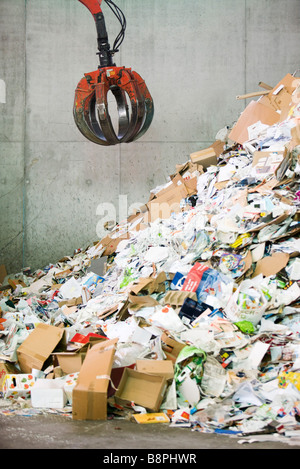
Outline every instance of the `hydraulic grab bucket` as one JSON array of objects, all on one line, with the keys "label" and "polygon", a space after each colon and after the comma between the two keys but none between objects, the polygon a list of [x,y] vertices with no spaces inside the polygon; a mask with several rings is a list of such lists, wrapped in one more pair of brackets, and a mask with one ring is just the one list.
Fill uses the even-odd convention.
[{"label": "hydraulic grab bucket", "polygon": [[[97,70],[89,73],[85,73],[83,78],[79,81],[75,93],[73,112],[75,122],[78,128],[85,137],[94,143],[107,146],[125,142],[131,142],[141,137],[147,130],[152,122],[154,111],[153,101],[145,82],[139,74],[129,68],[117,67],[113,62],[112,58],[123,40],[126,26],[126,21],[122,12],[111,0],[104,0],[120,21],[122,28],[111,50],[108,41],[104,17],[101,7],[102,0],[78,0],[86,6],[93,15],[97,30],[98,52],[100,63]],[[109,91],[115,97],[118,123],[114,127],[109,111],[108,95]]]}]

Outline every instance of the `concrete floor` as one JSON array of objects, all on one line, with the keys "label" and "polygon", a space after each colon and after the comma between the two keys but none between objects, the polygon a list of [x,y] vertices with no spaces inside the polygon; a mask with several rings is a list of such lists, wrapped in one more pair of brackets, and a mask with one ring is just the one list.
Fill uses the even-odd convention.
[{"label": "concrete floor", "polygon": [[[76,421],[69,417],[53,414],[43,414],[31,416],[9,415],[0,414],[0,449],[94,449],[101,450],[102,457],[106,454],[120,455],[125,454],[142,454],[146,457],[152,451],[139,451],[144,450],[156,450],[160,455],[169,450],[185,450],[183,454],[197,454],[197,462],[200,462],[200,453],[196,450],[211,449],[235,450],[252,449],[300,449],[299,439],[297,444],[290,444],[279,441],[279,435],[250,436],[256,442],[239,443],[244,437],[234,437],[212,433],[208,434],[193,431],[189,428],[170,428],[168,424],[141,425],[122,419],[116,419],[104,421]],[[260,437],[263,441],[257,441]]]}]

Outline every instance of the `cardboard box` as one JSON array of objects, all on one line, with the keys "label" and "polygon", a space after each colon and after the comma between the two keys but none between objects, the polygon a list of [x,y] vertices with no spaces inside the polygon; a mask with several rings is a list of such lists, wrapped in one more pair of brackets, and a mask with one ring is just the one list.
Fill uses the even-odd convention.
[{"label": "cardboard box", "polygon": [[27,373],[31,373],[32,369],[42,370],[50,364],[52,359],[51,354],[54,350],[59,348],[64,349],[65,347],[65,334],[63,329],[42,323],[38,323],[35,328],[23,342],[17,350],[18,363],[22,372]]},{"label": "cardboard box", "polygon": [[115,353],[115,349],[118,339],[113,339],[101,342],[91,347],[88,351],[79,373],[77,383],[73,391],[72,417],[76,420],[106,420],[107,416],[107,395],[111,372]]},{"label": "cardboard box", "polygon": [[59,379],[37,379],[33,386],[31,390],[31,403],[32,407],[37,408],[62,408],[66,406],[67,400],[67,396],[63,388],[63,382]]},{"label": "cardboard box", "polygon": [[19,398],[26,399],[30,398],[32,389],[35,383],[35,380],[32,374],[26,374],[20,373],[18,374],[8,374],[4,377],[2,388],[3,394],[5,399],[15,399]]},{"label": "cardboard box", "polygon": [[83,348],[75,352],[58,352],[53,354],[54,361],[55,359],[58,365],[62,370],[64,374],[68,374],[78,372],[80,371],[82,364],[86,356],[87,351],[87,347],[83,347]]},{"label": "cardboard box", "polygon": [[108,398],[112,397],[115,393],[118,388],[120,382],[125,368],[129,368],[134,369],[136,364],[132,363],[134,364],[124,367],[120,367],[112,368],[111,373],[111,378],[108,389]]},{"label": "cardboard box", "polygon": [[174,363],[175,363],[179,353],[186,345],[186,344],[181,343],[172,338],[165,333],[163,333],[161,337],[162,347],[163,350],[168,360],[170,360]]},{"label": "cardboard box", "polygon": [[167,382],[165,377],[143,373],[133,369],[125,368],[125,369],[120,382],[119,387],[114,396],[116,403],[126,406],[131,406],[132,403],[139,405],[151,411],[157,412],[160,408],[167,386]]},{"label": "cardboard box", "polygon": [[[83,362],[86,356],[88,349],[97,342],[104,340],[107,340],[106,337],[91,333],[85,336],[81,334],[76,333],[71,340],[67,345],[67,350],[63,352],[56,352],[52,354],[53,358],[53,362],[54,366],[62,368],[61,369],[64,375],[79,372],[81,368]],[[92,339],[96,339],[93,344]]]},{"label": "cardboard box", "polygon": [[19,374],[20,372],[12,363],[6,362],[0,362],[0,392],[2,389],[2,387],[4,379],[7,374]]},{"label": "cardboard box", "polygon": [[203,168],[206,169],[210,166],[218,164],[217,163],[217,156],[214,148],[210,147],[208,148],[194,152],[190,154],[190,158],[193,163],[201,164]]},{"label": "cardboard box", "polygon": [[138,359],[136,362],[136,370],[143,373],[146,373],[164,377],[168,380],[172,380],[174,377],[174,366],[172,360],[164,360]]}]

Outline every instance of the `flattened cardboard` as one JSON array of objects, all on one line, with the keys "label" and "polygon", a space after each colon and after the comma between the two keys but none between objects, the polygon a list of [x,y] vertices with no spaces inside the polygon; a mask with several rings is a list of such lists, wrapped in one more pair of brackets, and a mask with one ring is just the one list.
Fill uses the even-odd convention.
[{"label": "flattened cardboard", "polygon": [[266,277],[277,274],[281,269],[285,268],[289,260],[289,254],[282,252],[274,252],[271,256],[267,256],[261,259],[257,262],[255,271],[254,272],[253,277],[262,274]]},{"label": "flattened cardboard", "polygon": [[167,381],[174,378],[174,363],[170,360],[165,360],[137,359],[136,362],[136,370],[144,373],[153,374],[159,376],[165,377]]},{"label": "flattened cardboard", "polygon": [[94,345],[88,351],[79,373],[77,383],[73,390],[72,405],[72,418],[75,420],[107,420],[107,396],[110,379],[111,371],[115,354],[115,350],[118,339],[107,340]]},{"label": "flattened cardboard", "polygon": [[287,219],[290,215],[291,214],[287,211],[284,212],[284,213],[271,221],[258,226],[247,231],[246,232],[246,233],[257,232],[259,231],[266,226],[274,224],[278,224],[278,225]]},{"label": "flattened cardboard", "polygon": [[281,116],[271,107],[265,105],[258,101],[251,101],[246,108],[241,114],[239,118],[229,134],[229,138],[235,142],[242,144],[249,140],[248,131],[248,127],[254,124],[259,121],[263,124],[272,125],[278,122]]},{"label": "flattened cardboard", "polygon": [[135,364],[133,362],[133,364],[126,367],[120,367],[112,368],[111,373],[111,380],[109,384],[108,391],[108,398],[112,397],[115,393],[118,388],[120,382],[125,368],[129,368],[133,369],[135,368]]},{"label": "flattened cardboard", "polygon": [[59,348],[64,351],[65,347],[65,333],[63,329],[42,323],[38,323],[35,328],[17,349],[17,355],[20,368],[23,373],[31,373],[32,369],[42,370],[48,366],[48,359],[51,359],[52,352]]},{"label": "flattened cardboard", "polygon": [[131,406],[131,403],[141,406],[151,411],[156,412],[158,411],[162,403],[167,386],[167,382],[165,377],[143,373],[132,369],[126,368],[122,376],[118,389],[114,395],[116,403],[126,406]]}]

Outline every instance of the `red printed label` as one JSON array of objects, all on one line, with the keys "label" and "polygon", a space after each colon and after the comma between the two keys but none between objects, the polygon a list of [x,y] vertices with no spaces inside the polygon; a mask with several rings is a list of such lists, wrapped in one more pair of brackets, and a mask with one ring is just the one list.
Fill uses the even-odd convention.
[{"label": "red printed label", "polygon": [[205,265],[198,263],[196,263],[189,272],[185,281],[182,288],[182,291],[191,291],[195,292],[197,289],[201,281],[204,272],[209,269],[209,267]]}]

